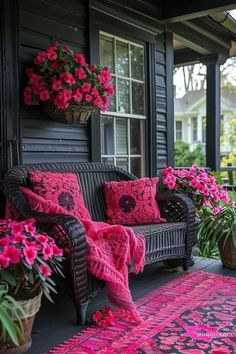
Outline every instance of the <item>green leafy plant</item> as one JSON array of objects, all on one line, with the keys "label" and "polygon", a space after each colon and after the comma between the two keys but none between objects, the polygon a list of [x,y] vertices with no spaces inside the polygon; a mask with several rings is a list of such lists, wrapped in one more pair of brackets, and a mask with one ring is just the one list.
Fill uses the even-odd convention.
[{"label": "green leafy plant", "polygon": [[9,338],[15,345],[19,346],[19,339],[23,338],[23,329],[22,318],[25,318],[25,314],[19,302],[16,301],[13,297],[8,294],[8,285],[2,281],[0,284],[0,342],[5,342]]},{"label": "green leafy plant", "polygon": [[215,215],[210,213],[206,218],[202,220],[198,228],[198,232],[199,248],[201,251],[202,255],[209,256],[216,251],[216,247],[220,242],[224,248],[230,236],[236,249],[236,205],[225,205],[221,211]]}]

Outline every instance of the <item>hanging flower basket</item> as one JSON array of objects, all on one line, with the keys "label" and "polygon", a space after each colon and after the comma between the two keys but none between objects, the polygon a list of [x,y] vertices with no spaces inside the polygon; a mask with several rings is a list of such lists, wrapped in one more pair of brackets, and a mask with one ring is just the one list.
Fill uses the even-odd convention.
[{"label": "hanging flower basket", "polygon": [[58,109],[54,106],[53,105],[44,103],[43,108],[44,110],[51,119],[58,122],[70,124],[81,123],[83,124],[87,122],[91,114],[92,110],[90,107],[81,105],[81,106],[70,108],[64,110]]},{"label": "hanging flower basket", "polygon": [[83,123],[87,121],[92,111],[107,111],[109,104],[109,96],[114,93],[114,88],[111,83],[111,76],[108,67],[103,68],[98,65],[91,65],[87,63],[82,53],[75,53],[65,44],[54,43],[45,50],[39,53],[34,58],[34,67],[26,69],[29,78],[28,85],[24,91],[24,102],[28,105],[36,105],[43,104],[45,110],[50,118],[59,122],[72,123]]}]

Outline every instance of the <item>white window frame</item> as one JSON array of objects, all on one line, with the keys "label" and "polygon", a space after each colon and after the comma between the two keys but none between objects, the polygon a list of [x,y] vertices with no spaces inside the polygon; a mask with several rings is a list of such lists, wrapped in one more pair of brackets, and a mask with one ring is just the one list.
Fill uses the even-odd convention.
[{"label": "white window frame", "polygon": [[[109,111],[101,113],[101,120],[104,117],[109,117],[113,118],[113,122],[114,130],[113,128],[114,150],[114,154],[101,154],[102,161],[106,158],[113,158],[115,166],[118,158],[128,158],[128,171],[131,172],[131,159],[136,157],[141,159],[141,175],[143,176],[145,173],[145,123],[147,117],[146,115],[142,115],[130,113],[126,113],[118,112],[118,93],[117,91],[115,100],[116,108],[116,112],[111,112]],[[131,54],[130,47],[134,46],[142,48],[145,52],[145,47],[139,44],[124,39],[102,31],[100,31],[98,35],[112,38],[114,41],[114,69],[116,72],[116,41],[122,42],[128,44],[129,66],[129,77],[119,75],[115,73],[111,73],[111,75],[115,81],[115,85],[117,88],[117,80],[120,78],[129,81],[130,112],[132,112],[132,82],[135,82],[143,84],[145,89],[146,80],[145,75],[145,61],[144,64],[143,80],[139,80],[131,78]],[[127,139],[128,149],[127,154],[116,154],[116,118],[122,118],[127,119]],[[141,136],[140,149],[143,154],[131,154],[130,147],[130,119],[137,119],[141,121]],[[146,103],[144,94],[144,111]],[[102,128],[101,133],[102,135]]]}]

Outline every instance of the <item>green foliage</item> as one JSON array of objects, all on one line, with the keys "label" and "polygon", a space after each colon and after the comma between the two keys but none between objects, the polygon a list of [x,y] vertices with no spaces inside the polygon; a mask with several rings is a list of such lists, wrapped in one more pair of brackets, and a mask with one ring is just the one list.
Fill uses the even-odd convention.
[{"label": "green foliage", "polygon": [[198,227],[198,236],[200,255],[207,257],[212,257],[212,255],[217,255],[217,251],[216,246],[222,241],[224,247],[229,237],[232,237],[233,243],[236,248],[236,206],[232,205],[228,205],[223,208],[219,213],[215,215],[211,214],[201,221]]},{"label": "green foliage", "polygon": [[15,345],[19,346],[19,340],[23,338],[23,330],[22,319],[25,318],[25,314],[20,304],[12,297],[8,295],[8,286],[3,281],[0,285],[0,341],[5,342],[10,339]]},{"label": "green foliage", "polygon": [[188,143],[181,141],[176,141],[175,144],[175,166],[178,167],[188,167],[194,165],[192,164],[196,164],[200,166],[204,166],[205,164],[205,157],[203,151],[202,145],[200,144],[192,151],[190,151],[190,146]]}]

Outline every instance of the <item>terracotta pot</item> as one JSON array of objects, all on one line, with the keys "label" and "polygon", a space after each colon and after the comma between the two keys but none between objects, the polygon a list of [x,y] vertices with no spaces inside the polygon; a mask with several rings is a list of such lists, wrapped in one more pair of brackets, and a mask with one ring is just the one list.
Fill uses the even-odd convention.
[{"label": "terracotta pot", "polygon": [[234,245],[232,236],[230,235],[227,240],[224,247],[223,248],[224,243],[224,239],[222,238],[218,244],[219,249],[222,263],[224,267],[236,269],[236,249]]},{"label": "terracotta pot", "polygon": [[48,104],[44,103],[43,108],[44,110],[51,119],[56,121],[69,124],[82,123],[86,123],[89,118],[91,114],[92,110],[90,107],[80,105],[82,106],[75,107],[71,109],[61,110],[55,108],[52,104]]},{"label": "terracotta pot", "polygon": [[[42,290],[40,288],[40,293],[32,299],[24,300],[19,301],[25,313],[25,317],[23,319],[22,317],[24,338],[20,343],[20,346],[16,346],[11,342],[7,340],[6,342],[1,342],[0,340],[0,354],[22,354],[26,352],[31,346],[32,342],[31,335],[33,325],[36,314],[38,312],[41,305]],[[15,319],[13,313],[12,318]]]}]

